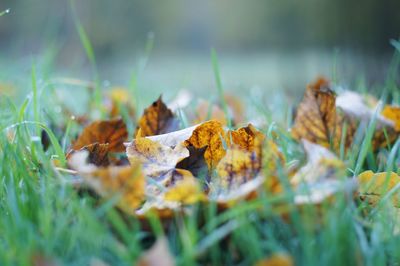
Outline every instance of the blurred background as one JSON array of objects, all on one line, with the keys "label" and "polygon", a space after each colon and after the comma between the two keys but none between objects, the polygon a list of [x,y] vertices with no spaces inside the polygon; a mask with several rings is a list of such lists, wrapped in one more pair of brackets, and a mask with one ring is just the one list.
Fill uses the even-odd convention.
[{"label": "blurred background", "polygon": [[279,89],[302,91],[306,83],[320,74],[351,84],[363,78],[370,84],[382,82],[394,50],[390,43],[390,39],[398,39],[400,32],[400,0],[307,0],[303,1],[281,0],[202,0],[139,1],[133,0],[85,0],[75,1],[74,13],[70,1],[36,0],[0,0],[0,10],[10,9],[9,13],[0,17],[0,77],[6,80],[29,71],[33,62],[39,65],[43,72],[55,75],[81,78],[87,80],[93,78],[92,68],[87,58],[75,26],[78,17],[92,44],[100,79],[106,84],[127,85],[135,72],[151,92],[166,92],[184,87],[203,93],[215,87],[209,50],[214,47],[218,54],[224,88],[243,90],[256,87],[266,91]]}]

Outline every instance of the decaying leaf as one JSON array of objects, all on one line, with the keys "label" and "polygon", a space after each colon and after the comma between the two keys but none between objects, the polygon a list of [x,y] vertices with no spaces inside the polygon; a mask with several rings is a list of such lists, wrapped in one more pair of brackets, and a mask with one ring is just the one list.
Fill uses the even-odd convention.
[{"label": "decaying leaf", "polygon": [[394,131],[394,122],[386,118],[380,114],[375,115],[376,110],[369,108],[361,96],[353,92],[346,91],[337,97],[331,89],[328,80],[321,78],[314,83],[308,86],[303,99],[298,108],[294,124],[291,131],[294,138],[299,139],[305,139],[325,147],[329,148],[338,153],[342,145],[346,149],[352,145],[354,136],[360,126],[364,131],[371,119],[376,119],[376,129],[372,141],[373,150],[386,145],[387,140],[386,136],[388,136],[390,142],[394,141],[398,134]]},{"label": "decaying leaf", "polygon": [[[338,120],[336,106],[336,95],[330,88],[329,82],[321,77],[314,83],[307,86],[303,99],[298,108],[294,124],[291,131],[294,138],[299,139],[305,139],[325,147],[329,147],[333,144],[334,151],[338,149],[341,142],[342,126],[342,122],[346,122],[342,115]],[[348,120],[348,128],[345,140],[354,134],[353,123]]]},{"label": "decaying leaf", "polygon": [[140,119],[138,125],[138,130],[141,129],[141,136],[150,136],[162,134],[172,132],[177,130],[179,126],[179,122],[170,109],[166,106],[162,100],[161,95],[158,100],[154,102],[151,106],[145,109],[143,115]]},{"label": "decaying leaf", "polygon": [[251,180],[257,176],[260,171],[261,167],[260,159],[256,158],[255,154],[248,151],[237,148],[231,148],[227,150],[226,154],[222,160],[218,164],[216,168],[217,175],[218,177],[213,180],[213,187],[217,187],[218,190],[236,189],[241,185]]},{"label": "decaying leaf", "polygon": [[307,163],[301,168],[297,172],[290,180],[290,182],[294,189],[295,194],[294,201],[296,205],[315,204],[319,204],[328,199],[333,198],[336,193],[341,192],[351,193],[356,190],[357,184],[355,180],[346,178],[346,168],[344,163],[336,157],[336,155],[324,147],[310,142],[306,140],[302,141],[307,157]]},{"label": "decaying leaf", "polygon": [[88,162],[97,166],[105,167],[110,165],[109,154],[109,144],[107,143],[108,144],[93,143],[82,148],[78,151],[73,150],[67,154],[67,159],[75,153],[75,152],[84,151],[84,150],[88,152]]},{"label": "decaying leaf", "polygon": [[184,141],[185,146],[192,146],[197,149],[200,149],[204,147],[207,147],[204,154],[204,157],[210,169],[215,168],[219,161],[224,157],[225,153],[224,142],[226,146],[227,140],[226,133],[223,128],[221,123],[215,120],[211,120],[201,124],[194,129],[191,135],[188,139]]},{"label": "decaying leaf", "polygon": [[174,266],[175,264],[175,260],[169,249],[169,247],[168,240],[164,237],[159,237],[156,242],[139,260],[137,264],[139,266]]},{"label": "decaying leaf", "polygon": [[[389,173],[385,172],[375,173],[369,170],[362,173],[358,176],[359,188],[359,192],[361,199],[366,200],[371,204],[374,205],[381,199],[391,190],[398,187],[400,182],[400,178],[397,174],[393,172]],[[393,203],[396,207],[400,207],[400,196],[398,190],[393,194],[392,199]]]},{"label": "decaying leaf", "polygon": [[121,166],[99,167],[96,166],[87,162],[88,152],[84,150],[84,151],[75,152],[70,157],[68,161],[71,167],[84,177],[85,182],[100,195],[104,197],[109,198],[116,196],[119,196],[118,206],[123,210],[129,213],[133,214],[135,210],[141,205],[145,198],[145,179],[139,164],[133,164],[130,166]]},{"label": "decaying leaf", "polygon": [[279,254],[274,254],[271,256],[261,260],[257,261],[254,265],[255,266],[293,266],[294,264],[293,258],[290,255],[282,253],[281,254],[277,253]]},{"label": "decaying leaf", "polygon": [[193,204],[204,199],[206,197],[201,188],[196,178],[185,178],[176,182],[176,184],[165,193],[164,198],[165,201],[179,202],[183,204]]},{"label": "decaying leaf", "polygon": [[147,138],[141,137],[135,139],[127,148],[127,155],[131,164],[141,164],[143,167],[143,173],[147,176],[152,178],[165,185],[169,182],[173,182],[173,175],[177,164],[185,158],[189,156],[189,150],[181,144],[176,146],[173,148],[166,146]]},{"label": "decaying leaf", "polygon": [[331,178],[336,179],[344,177],[346,168],[343,162],[336,157],[331,151],[324,147],[310,142],[306,140],[302,140],[302,143],[307,156],[307,163],[292,177],[290,181],[293,186],[297,186],[303,183],[311,184],[319,181]]},{"label": "decaying leaf", "polygon": [[385,106],[381,113],[385,118],[394,122],[394,124],[395,130],[399,132],[400,130],[400,107],[396,106],[387,106],[389,105]]},{"label": "decaying leaf", "polygon": [[112,120],[97,121],[92,123],[86,127],[76,141],[73,143],[72,148],[74,150],[79,150],[84,147],[95,143],[104,144],[108,144],[108,150],[111,152],[121,152],[125,151],[124,143],[128,136],[128,134],[126,126],[122,119],[116,119]]}]

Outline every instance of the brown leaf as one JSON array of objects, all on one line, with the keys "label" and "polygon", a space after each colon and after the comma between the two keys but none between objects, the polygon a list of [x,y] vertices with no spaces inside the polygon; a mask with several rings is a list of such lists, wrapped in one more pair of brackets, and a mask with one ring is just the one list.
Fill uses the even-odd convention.
[{"label": "brown leaf", "polygon": [[174,256],[170,253],[168,241],[165,237],[159,237],[156,242],[140,259],[137,264],[139,266],[174,266],[175,264],[175,260]]},{"label": "brown leaf", "polygon": [[73,144],[72,149],[74,150],[78,150],[84,147],[95,143],[104,144],[109,144],[108,148],[110,152],[120,152],[125,151],[124,141],[126,141],[128,134],[126,126],[122,119],[115,119],[113,120],[109,120],[97,121],[92,123],[86,127],[78,138]]},{"label": "brown leaf", "polygon": [[143,115],[140,119],[138,124],[138,128],[137,130],[141,129],[142,136],[150,136],[162,134],[171,132],[177,130],[179,126],[179,122],[174,115],[170,109],[166,106],[162,100],[161,95],[158,100],[154,102],[150,107],[146,108]]},{"label": "brown leaf", "polygon": [[[303,99],[298,108],[294,124],[291,131],[294,138],[299,139],[305,139],[325,147],[330,147],[332,142],[336,149],[341,139],[341,132],[336,115],[335,93],[330,88],[329,82],[323,78],[319,78],[316,82],[308,86],[307,87]],[[349,132],[347,135],[351,135],[355,132]]]},{"label": "brown leaf", "polygon": [[[331,149],[338,153],[342,142],[347,150],[353,143],[353,138],[359,126],[364,132],[368,124],[375,116],[375,111],[369,108],[361,96],[353,92],[344,92],[336,99],[336,95],[330,88],[329,82],[321,77],[314,83],[308,86],[303,99],[298,108],[295,120],[291,132],[294,138],[298,140],[305,139],[309,141]],[[372,143],[373,149],[375,150],[386,145],[387,140],[385,134],[385,130],[389,138],[389,142],[393,142],[396,138],[397,134],[394,130],[394,123],[380,115],[376,115],[376,129],[373,136]]]},{"label": "brown leaf", "polygon": [[[109,154],[109,144],[103,144],[95,143],[86,146],[80,149],[79,151],[87,151],[89,154],[87,160],[88,158],[88,163],[93,164],[100,167],[105,167],[110,165]],[[67,155],[67,160],[74,153],[78,151],[72,150]]]}]

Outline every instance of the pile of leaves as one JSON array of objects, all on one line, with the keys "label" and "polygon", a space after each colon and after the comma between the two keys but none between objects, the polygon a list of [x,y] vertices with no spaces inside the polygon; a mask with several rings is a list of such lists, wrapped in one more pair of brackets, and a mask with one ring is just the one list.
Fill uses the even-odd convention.
[{"label": "pile of leaves", "polygon": [[[78,191],[91,190],[98,202],[114,199],[117,207],[124,215],[136,217],[144,222],[151,215],[156,215],[164,224],[176,215],[190,215],[198,205],[216,204],[219,213],[235,207],[238,202],[255,200],[266,195],[285,195],[291,190],[292,199],[276,203],[274,209],[283,217],[293,208],[301,209],[308,205],[316,206],[333,202],[338,194],[345,194],[348,201],[365,203],[373,208],[385,197],[391,197],[395,208],[399,206],[397,191],[400,176],[393,172],[360,172],[361,166],[357,165],[356,170],[350,173],[359,158],[353,158],[351,154],[384,154],[378,157],[381,166],[394,162],[385,151],[398,146],[397,141],[400,131],[400,107],[384,104],[370,95],[363,95],[350,91],[342,91],[337,95],[327,79],[320,78],[307,87],[293,118],[293,126],[287,131],[283,126],[277,128],[282,134],[266,133],[267,124],[254,125],[243,121],[243,111],[238,100],[231,96],[221,100],[229,107],[224,112],[222,107],[205,102],[189,117],[189,126],[181,129],[182,119],[173,111],[178,109],[174,106],[188,104],[187,94],[171,103],[169,108],[163,101],[161,97],[144,110],[143,115],[136,120],[137,113],[128,92],[120,89],[113,91],[108,97],[103,110],[110,119],[90,122],[89,116],[76,119],[83,129],[72,143],[66,156],[66,165],[58,160],[53,161],[54,169],[62,175],[66,172],[76,177],[71,182]],[[173,258],[168,254],[167,242],[161,238],[142,259],[143,265],[156,265],[155,256],[165,256],[168,265],[173,265]],[[274,260],[283,261],[281,265],[293,265],[291,258],[279,255],[260,261],[260,265],[273,265]],[[298,146],[300,157],[296,160],[285,152],[283,146],[288,142]],[[138,126],[129,134],[127,120]],[[42,142],[46,144],[46,134],[42,134]]]}]

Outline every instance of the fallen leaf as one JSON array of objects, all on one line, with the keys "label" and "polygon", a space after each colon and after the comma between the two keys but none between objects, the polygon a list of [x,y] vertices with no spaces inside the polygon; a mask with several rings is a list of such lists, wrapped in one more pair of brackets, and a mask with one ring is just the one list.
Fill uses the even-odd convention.
[{"label": "fallen leaf", "polygon": [[126,149],[128,158],[131,164],[141,164],[143,168],[143,172],[145,175],[154,179],[165,186],[169,182],[173,182],[173,175],[177,165],[180,161],[189,156],[189,150],[181,144],[176,146],[173,148],[164,145],[147,138],[141,137],[135,139]]},{"label": "fallen leaf", "polygon": [[[398,186],[400,182],[400,178],[397,174],[393,172],[389,173],[385,172],[375,173],[369,170],[362,173],[358,176],[359,188],[359,192],[361,199],[367,200],[370,204],[374,205],[386,195],[389,191]],[[396,207],[400,207],[400,199],[399,192],[394,193],[392,199],[393,203]]]},{"label": "fallen leaf", "polygon": [[158,238],[154,245],[140,258],[137,264],[139,266],[174,266],[175,264],[175,260],[174,256],[170,253],[168,241],[165,237],[161,237],[159,238]]},{"label": "fallen leaf", "polygon": [[337,179],[345,176],[345,172],[346,168],[344,163],[336,157],[336,155],[326,148],[317,144],[310,142],[306,140],[302,140],[302,143],[307,156],[307,163],[301,168],[295,174],[290,181],[293,186],[297,186],[303,183],[311,184],[319,181],[331,178]]},{"label": "fallen leaf", "polygon": [[198,149],[205,147],[207,147],[204,153],[204,157],[210,169],[214,169],[220,160],[224,157],[225,153],[224,142],[227,143],[226,133],[223,128],[221,123],[215,120],[211,120],[201,124],[194,129],[191,135],[188,139],[184,141],[185,146],[192,146]]},{"label": "fallen leaf", "polygon": [[[109,144],[105,144],[96,143],[92,144],[91,144],[84,147],[79,150],[78,151],[82,151],[84,150],[88,152],[88,162],[97,166],[100,166],[105,167],[110,165],[109,154]],[[67,154],[67,160],[73,153],[78,152],[77,151],[73,150]]]},{"label": "fallen leaf", "polygon": [[166,106],[162,100],[161,95],[158,100],[154,102],[151,106],[145,109],[143,115],[140,119],[138,123],[138,128],[137,130],[141,129],[142,136],[150,136],[162,134],[172,132],[178,129],[179,123],[178,119],[174,115],[170,109]]},{"label": "fallen leaf", "polygon": [[100,195],[106,198],[110,198],[116,196],[120,196],[118,203],[118,207],[128,213],[133,214],[135,210],[141,205],[145,198],[145,179],[139,164],[133,164],[130,166],[122,166],[98,167],[87,162],[88,152],[84,150],[72,154],[69,159],[69,165],[81,175],[83,176],[86,183]]},{"label": "fallen leaf", "polygon": [[243,127],[236,130],[230,131],[229,132],[231,139],[231,140],[234,145],[238,145],[241,149],[251,152],[255,152],[257,156],[261,156],[262,149],[262,145],[266,137],[251,124],[250,123],[247,127]]},{"label": "fallen leaf", "polygon": [[86,127],[76,141],[73,143],[72,148],[74,150],[78,150],[87,146],[95,143],[104,144],[109,144],[108,148],[110,152],[123,152],[125,149],[124,142],[126,141],[128,134],[126,126],[122,119],[115,119],[113,120],[109,120],[97,121],[92,123]]},{"label": "fallen leaf", "polygon": [[[303,99],[298,108],[294,124],[291,130],[292,136],[298,140],[305,139],[325,147],[329,147],[333,144],[333,149],[337,150],[341,141],[341,137],[342,132],[341,128],[344,118],[340,119],[337,118],[335,98],[335,93],[330,88],[329,82],[323,78],[319,78],[316,82],[307,86]],[[353,124],[350,120],[349,126],[345,140],[354,133]]]},{"label": "fallen leaf", "polygon": [[261,163],[259,159],[252,153],[248,151],[235,147],[227,150],[226,154],[223,158],[218,164],[216,168],[217,176],[216,180],[213,180],[211,187],[215,187],[219,190],[225,190],[234,189],[256,177],[260,171],[261,167]]},{"label": "fallen leaf", "polygon": [[174,186],[165,193],[164,198],[165,201],[179,202],[183,204],[193,204],[206,198],[205,194],[202,191],[200,186],[198,182],[195,178],[184,178],[176,183]]},{"label": "fallen leaf", "polygon": [[396,106],[392,106],[386,105],[383,109],[381,113],[385,118],[394,122],[394,126],[396,131],[400,131],[400,107]]},{"label": "fallen leaf", "polygon": [[294,263],[293,259],[290,255],[282,253],[280,254],[273,254],[273,255],[261,260],[257,261],[254,265],[255,266],[290,266],[294,265]]},{"label": "fallen leaf", "polygon": [[352,145],[354,136],[359,127],[364,131],[371,120],[376,118],[376,126],[372,141],[372,146],[374,150],[387,145],[387,135],[390,143],[396,139],[398,134],[394,130],[394,122],[386,118],[380,114],[375,114],[377,109],[370,109],[364,99],[357,93],[346,91],[337,97],[331,89],[328,80],[321,78],[314,83],[308,86],[303,99],[298,108],[295,120],[291,132],[294,138],[298,140],[305,139],[330,149],[338,153],[342,142],[346,151]]}]

